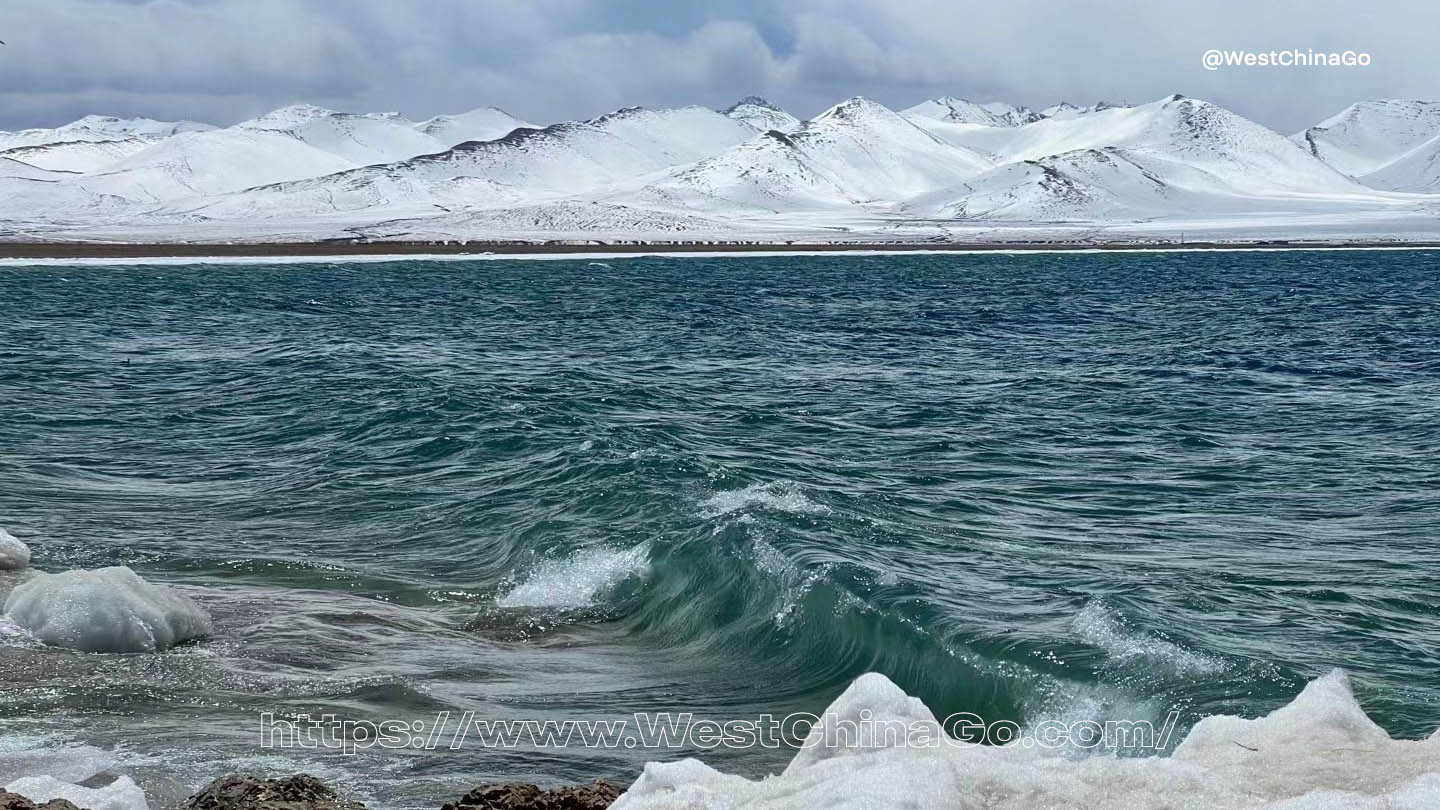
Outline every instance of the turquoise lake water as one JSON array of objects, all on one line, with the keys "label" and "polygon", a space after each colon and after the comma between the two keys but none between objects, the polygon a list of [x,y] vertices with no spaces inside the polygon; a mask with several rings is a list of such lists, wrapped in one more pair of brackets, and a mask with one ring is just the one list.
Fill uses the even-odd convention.
[{"label": "turquoise lake water", "polygon": [[[40,570],[129,565],[151,580],[181,587],[214,616],[215,637],[158,655],[64,653],[0,632],[0,775],[58,751],[116,760],[162,798],[236,767],[315,772],[393,807],[427,807],[491,778],[565,782],[632,778],[653,752],[613,749],[316,752],[259,748],[260,712],[426,720],[444,712],[506,718],[598,718],[669,709],[718,719],[821,709],[858,674],[879,670],[935,709],[1032,724],[1044,718],[1153,719],[1270,712],[1331,667],[1345,667],[1367,712],[1395,736],[1422,737],[1440,723],[1440,253],[1413,251],[737,258],[0,268],[0,525],[31,545]],[[780,770],[788,750],[707,752],[706,761],[750,776]]]}]

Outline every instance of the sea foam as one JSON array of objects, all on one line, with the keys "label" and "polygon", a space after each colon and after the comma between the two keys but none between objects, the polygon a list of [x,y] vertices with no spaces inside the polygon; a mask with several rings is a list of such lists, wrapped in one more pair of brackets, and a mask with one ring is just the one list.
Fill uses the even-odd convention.
[{"label": "sea foam", "polygon": [[11,592],[4,603],[4,615],[43,643],[89,652],[151,652],[164,649],[182,641],[211,634],[213,625],[205,611],[184,595],[172,589],[147,582],[129,568],[121,566],[90,570],[75,570],[53,574],[37,572]]},{"label": "sea foam", "polygon": [[[1355,701],[1346,674],[1337,670],[1310,683],[1292,703],[1260,719],[1214,716],[1199,722],[1169,757],[1060,756],[1039,746],[904,745],[904,738],[881,735],[846,746],[823,745],[824,726],[819,724],[782,774],[757,781],[721,773],[694,759],[651,764],[611,810],[729,810],[794,810],[908,807],[917,810],[1031,810],[1038,808],[1109,810],[1118,807],[1211,810],[1416,810],[1440,808],[1440,733],[1424,741],[1394,740],[1371,721]],[[862,720],[905,723],[907,728],[936,727],[936,717],[883,676],[872,673],[859,678],[825,711],[823,723]]]},{"label": "sea foam", "polygon": [[20,570],[27,567],[31,556],[30,549],[22,542],[3,529],[0,529],[0,570]]},{"label": "sea foam", "polygon": [[631,577],[646,573],[649,565],[649,545],[642,544],[628,549],[600,548],[581,549],[568,557],[544,561],[531,570],[526,580],[498,599],[495,604],[502,608],[550,608],[577,609],[592,606],[598,598]]},{"label": "sea foam", "polygon": [[702,516],[709,518],[717,517],[753,507],[759,507],[774,511],[798,514],[824,514],[830,511],[828,507],[810,500],[792,481],[777,481],[761,484],[753,484],[741,489],[716,493],[702,503]]},{"label": "sea foam", "polygon": [[1105,651],[1114,660],[1120,662],[1138,662],[1150,667],[1159,667],[1177,674],[1202,675],[1218,673],[1224,670],[1223,662],[1184,648],[1171,642],[1147,635],[1135,629],[1098,601],[1091,601],[1076,615],[1071,627],[1082,640]]}]

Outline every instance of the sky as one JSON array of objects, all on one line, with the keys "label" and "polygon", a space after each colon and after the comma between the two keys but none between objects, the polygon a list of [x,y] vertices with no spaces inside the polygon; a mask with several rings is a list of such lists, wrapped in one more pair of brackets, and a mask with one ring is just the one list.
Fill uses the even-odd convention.
[{"label": "sky", "polygon": [[[54,126],[91,113],[230,124],[297,101],[353,112],[394,111],[415,119],[493,105],[536,124],[591,117],[625,106],[728,105],[744,95],[761,94],[804,119],[849,96],[863,95],[898,109],[941,95],[1045,107],[1058,101],[1144,103],[1176,92],[1210,100],[1285,133],[1301,130],[1364,98],[1440,99],[1440,2],[1430,0],[1211,0],[986,0],[373,0],[2,0],[0,15],[0,128]],[[1366,67],[1202,67],[1202,52],[1211,49],[1355,51],[1371,55]]]}]

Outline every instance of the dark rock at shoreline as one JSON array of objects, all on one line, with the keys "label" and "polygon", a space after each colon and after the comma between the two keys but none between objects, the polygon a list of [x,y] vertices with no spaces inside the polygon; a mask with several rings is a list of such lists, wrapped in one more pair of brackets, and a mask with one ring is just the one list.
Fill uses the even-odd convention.
[{"label": "dark rock at shoreline", "polygon": [[38,805],[31,800],[19,794],[6,792],[0,789],[0,810],[82,810],[68,800],[57,798]]},{"label": "dark rock at shoreline", "polygon": [[534,784],[514,783],[484,785],[470,792],[456,802],[443,805],[442,810],[605,810],[623,792],[622,788],[603,780],[599,780],[588,786],[572,786],[543,790]]},{"label": "dark rock at shoreline", "polygon": [[314,777],[304,774],[278,779],[267,779],[233,773],[215,780],[181,805],[182,810],[366,810],[362,803],[344,798]]}]

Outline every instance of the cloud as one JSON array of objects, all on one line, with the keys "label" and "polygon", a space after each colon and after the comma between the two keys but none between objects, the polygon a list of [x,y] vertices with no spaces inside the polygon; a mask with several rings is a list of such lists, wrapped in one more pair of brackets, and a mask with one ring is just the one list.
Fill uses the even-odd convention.
[{"label": "cloud", "polygon": [[[1301,128],[1363,97],[1440,98],[1440,74],[1426,33],[1440,28],[1440,5],[1421,0],[1397,0],[1376,9],[1338,0],[1213,0],[1202,8],[1132,0],[974,2],[970,0],[739,0],[722,4],[690,0],[424,0],[7,0],[0,11],[0,126],[55,125],[90,112],[232,122],[296,100],[353,110],[396,110],[416,118],[492,104],[539,122],[592,116],[620,106],[699,103],[717,106],[758,91],[807,116],[849,95],[864,94],[896,107],[942,94],[1043,106],[1059,101],[1146,101],[1174,92],[1204,97],[1287,132]],[[1199,55],[1208,48],[1366,50],[1373,56],[1368,68],[1202,70]]]}]

